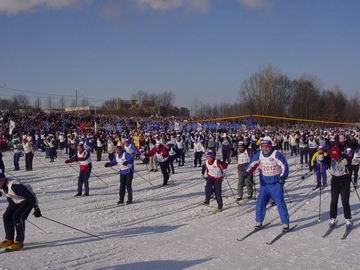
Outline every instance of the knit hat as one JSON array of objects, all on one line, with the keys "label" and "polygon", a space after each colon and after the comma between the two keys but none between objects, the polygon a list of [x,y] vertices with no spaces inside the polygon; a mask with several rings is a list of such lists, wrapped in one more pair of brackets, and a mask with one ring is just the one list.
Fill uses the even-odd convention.
[{"label": "knit hat", "polygon": [[208,157],[216,158],[214,157],[216,156],[215,153],[212,151],[208,151],[206,155]]},{"label": "knit hat", "polygon": [[267,136],[265,137],[261,140],[261,145],[265,145],[272,146],[272,141],[270,137]]}]

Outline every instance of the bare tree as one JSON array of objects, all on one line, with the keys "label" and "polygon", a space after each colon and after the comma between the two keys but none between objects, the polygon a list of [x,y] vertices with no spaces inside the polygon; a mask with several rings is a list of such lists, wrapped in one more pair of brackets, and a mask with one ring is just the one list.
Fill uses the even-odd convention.
[{"label": "bare tree", "polygon": [[30,104],[29,100],[26,96],[22,95],[17,95],[12,97],[13,107],[16,109],[28,109]]},{"label": "bare tree", "polygon": [[66,102],[64,96],[61,96],[59,99],[59,105],[58,103],[59,108],[63,110],[63,108],[64,110],[66,106]]},{"label": "bare tree", "polygon": [[244,81],[242,84],[240,92],[240,102],[245,105],[250,113],[254,114],[277,115],[283,115],[287,111],[286,108],[291,91],[292,86],[291,82],[286,75],[281,74],[277,69],[270,65],[269,65],[252,75],[249,79]]},{"label": "bare tree", "polygon": [[41,111],[41,101],[39,97],[37,97],[34,102],[34,106],[33,104],[34,109],[39,111],[40,109]]},{"label": "bare tree", "polygon": [[47,108],[50,112],[53,108],[53,105],[52,98],[50,95],[47,100]]},{"label": "bare tree", "polygon": [[87,98],[84,96],[82,100],[81,105],[82,107],[89,106],[89,102]]}]

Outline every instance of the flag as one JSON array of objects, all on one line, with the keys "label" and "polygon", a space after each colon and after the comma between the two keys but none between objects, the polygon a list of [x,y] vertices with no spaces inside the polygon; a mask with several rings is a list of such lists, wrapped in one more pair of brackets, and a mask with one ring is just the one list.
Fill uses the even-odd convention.
[{"label": "flag", "polygon": [[12,120],[10,120],[9,129],[9,135],[12,135],[14,129],[16,125],[14,121]]}]

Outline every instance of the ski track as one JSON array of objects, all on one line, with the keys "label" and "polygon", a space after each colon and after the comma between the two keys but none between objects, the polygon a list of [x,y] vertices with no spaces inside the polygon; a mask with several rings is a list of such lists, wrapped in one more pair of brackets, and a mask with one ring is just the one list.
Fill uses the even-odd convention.
[{"label": "ski track", "polygon": [[[293,203],[287,203],[292,224],[299,224],[296,229],[283,237],[271,246],[264,244],[280,232],[281,226],[276,206],[267,211],[266,221],[273,222],[269,227],[240,242],[235,240],[252,230],[254,224],[255,200],[251,200],[244,204],[237,205],[227,182],[223,181],[223,196],[225,211],[212,215],[216,202],[212,200],[209,207],[199,205],[204,199],[204,189],[205,181],[201,179],[201,169],[192,167],[191,159],[188,155],[186,167],[175,167],[176,173],[170,177],[168,187],[156,188],[163,183],[160,171],[150,173],[152,186],[135,172],[133,182],[134,204],[125,206],[117,206],[119,177],[116,171],[103,167],[105,161],[97,162],[93,160],[93,172],[109,185],[109,187],[93,175],[90,179],[90,197],[74,198],[78,173],[78,164],[64,165],[65,156],[61,153],[55,163],[49,163],[43,153],[37,152],[34,161],[34,171],[12,171],[12,152],[4,152],[4,159],[9,179],[17,179],[24,183],[30,183],[37,194],[42,215],[100,236],[102,240],[95,238],[41,218],[37,219],[30,215],[29,220],[44,229],[48,234],[27,223],[25,250],[17,252],[0,254],[0,269],[44,269],[48,270],[61,269],[147,269],[304,269],[360,269],[360,262],[356,252],[359,248],[358,239],[360,235],[358,231],[360,204],[354,192],[351,193],[351,202],[354,225],[354,229],[346,240],[340,239],[344,230],[341,202],[339,202],[339,225],[329,237],[322,239],[321,235],[327,228],[330,198],[330,186],[323,190],[321,222],[317,221],[319,200],[318,191],[310,190],[315,184],[314,175],[307,175],[304,180],[299,179],[307,170],[298,170],[294,157],[288,157],[290,168],[290,177],[287,182],[286,187]],[[226,176],[236,195],[237,179],[236,165],[231,163]],[[145,165],[135,165],[136,171],[148,181],[148,173]],[[3,198],[0,202],[0,209],[2,213],[7,204]],[[21,168],[24,169],[24,159],[21,158]],[[2,228],[1,237],[5,237]]]}]

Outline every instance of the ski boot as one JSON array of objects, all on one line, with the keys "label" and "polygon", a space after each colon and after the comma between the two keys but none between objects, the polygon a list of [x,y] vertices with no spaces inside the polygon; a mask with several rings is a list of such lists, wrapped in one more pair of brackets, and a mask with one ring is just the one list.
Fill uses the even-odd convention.
[{"label": "ski boot", "polygon": [[290,227],[289,224],[283,224],[282,231],[282,232],[287,233],[285,232],[289,231]]},{"label": "ski boot", "polygon": [[0,242],[0,248],[6,248],[13,244],[15,242],[12,240],[6,240],[6,239]]},{"label": "ski boot", "polygon": [[329,228],[333,228],[337,223],[337,220],[335,218],[331,218],[329,224]]},{"label": "ski boot", "polygon": [[352,220],[350,219],[346,219],[346,229],[351,229],[353,225]]},{"label": "ski boot", "polygon": [[14,251],[21,250],[23,247],[23,243],[19,241],[15,241],[5,249],[7,250],[5,251]]},{"label": "ski boot", "polygon": [[254,225],[255,230],[257,230],[261,229],[263,225],[261,224],[263,223],[260,222],[256,223],[255,227]]}]

